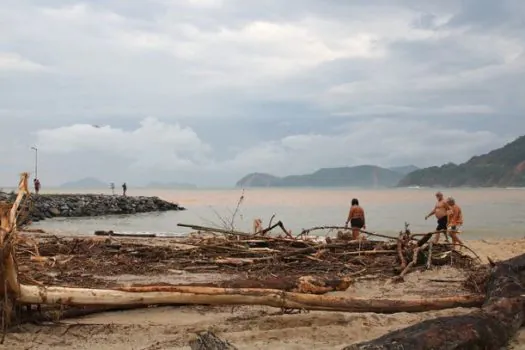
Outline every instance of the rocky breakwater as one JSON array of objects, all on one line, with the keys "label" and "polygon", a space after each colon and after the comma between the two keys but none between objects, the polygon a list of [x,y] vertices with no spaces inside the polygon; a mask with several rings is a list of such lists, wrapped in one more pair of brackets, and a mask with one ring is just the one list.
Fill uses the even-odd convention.
[{"label": "rocky breakwater", "polygon": [[[177,204],[165,201],[157,197],[148,197],[140,196],[138,197],[126,196],[87,194],[52,194],[36,195],[32,194],[26,209],[28,212],[28,219],[34,222],[55,217],[82,217],[140,213],[185,210],[185,209]],[[0,193],[0,201],[6,201],[11,202],[15,199],[15,194]]]}]

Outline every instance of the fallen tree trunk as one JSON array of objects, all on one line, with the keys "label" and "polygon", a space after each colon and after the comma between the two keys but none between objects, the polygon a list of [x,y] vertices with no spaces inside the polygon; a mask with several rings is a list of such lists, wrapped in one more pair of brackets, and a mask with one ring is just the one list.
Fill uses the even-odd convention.
[{"label": "fallen tree trunk", "polygon": [[394,313],[399,312],[418,312],[458,307],[478,307],[482,302],[482,296],[476,295],[467,295],[429,299],[395,300],[358,298],[345,296],[302,294],[269,289],[215,288],[210,287],[174,286],[144,287],[132,287],[113,290],[55,287],[21,285],[21,292],[18,303],[34,304],[79,305],[83,306],[96,305],[155,305],[178,304],[221,305],[264,305],[280,308],[356,312]]},{"label": "fallen tree trunk", "polygon": [[[133,310],[134,309],[148,308],[148,305],[118,305],[114,306],[98,306],[74,307],[63,310],[58,310],[52,305],[53,309],[34,311],[36,310],[27,311],[21,315],[20,323],[29,322],[33,323],[52,322],[58,322],[62,320],[73,318],[78,318],[98,313],[109,312]],[[31,305],[28,305],[29,308]]]},{"label": "fallen tree trunk", "polygon": [[436,350],[455,349],[472,349],[497,350],[506,345],[525,321],[525,254],[494,265],[488,284],[486,299],[481,309],[466,315],[447,317],[442,317],[425,321],[403,329],[395,331],[373,340],[345,347],[344,350],[376,350],[399,349],[409,350],[430,349]]}]

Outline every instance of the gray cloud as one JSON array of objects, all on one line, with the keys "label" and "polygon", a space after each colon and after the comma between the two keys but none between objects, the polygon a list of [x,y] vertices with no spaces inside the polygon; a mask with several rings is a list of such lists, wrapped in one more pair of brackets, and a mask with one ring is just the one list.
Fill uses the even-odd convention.
[{"label": "gray cloud", "polygon": [[[151,180],[172,180],[214,185],[230,184],[248,171],[269,171],[281,175],[313,170],[320,167],[372,163],[389,166],[414,163],[421,166],[468,159],[472,155],[502,145],[525,129],[524,106],[525,50],[524,26],[525,5],[519,0],[491,1],[487,0],[424,2],[412,0],[353,2],[310,0],[271,1],[238,0],[60,1],[6,0],[0,10],[0,135],[4,165],[0,171],[0,184],[16,183],[16,172],[32,169],[31,145],[37,144],[41,150],[42,182],[52,185],[81,176],[97,176],[108,181],[147,182]],[[145,127],[141,122],[155,122],[159,129]],[[106,129],[89,129],[90,124],[107,125]]]}]

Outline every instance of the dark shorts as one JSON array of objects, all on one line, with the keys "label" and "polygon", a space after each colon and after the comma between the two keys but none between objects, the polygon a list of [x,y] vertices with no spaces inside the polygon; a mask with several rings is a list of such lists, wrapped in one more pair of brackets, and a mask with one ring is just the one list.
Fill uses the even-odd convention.
[{"label": "dark shorts", "polygon": [[437,224],[436,231],[438,231],[447,230],[448,218],[449,217],[445,216],[437,220]]},{"label": "dark shorts", "polygon": [[355,219],[351,219],[350,224],[351,224],[351,228],[358,228],[360,229],[364,227],[364,220],[361,218],[353,218]]}]

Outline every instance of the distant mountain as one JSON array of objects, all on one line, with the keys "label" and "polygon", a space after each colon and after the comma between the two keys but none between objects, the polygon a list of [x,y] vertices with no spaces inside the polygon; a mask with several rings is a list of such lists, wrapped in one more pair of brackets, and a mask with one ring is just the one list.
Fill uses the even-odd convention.
[{"label": "distant mountain", "polygon": [[104,182],[98,179],[90,177],[89,177],[78,180],[67,182],[60,185],[61,188],[82,189],[100,189],[109,187],[109,183]]},{"label": "distant mountain", "polygon": [[457,187],[461,186],[476,187],[520,187],[525,186],[525,136],[522,136],[501,148],[492,151],[486,154],[472,157],[469,161],[458,165],[451,163],[440,166],[431,167],[414,171],[406,176],[399,182],[398,186],[410,186],[414,185],[423,186]]},{"label": "distant mountain", "polygon": [[392,187],[396,185],[404,175],[404,174],[380,167],[369,165],[362,165],[353,167],[327,168],[320,169],[312,174],[298,175],[294,175],[283,177],[277,177],[269,174],[259,173],[253,173],[244,177],[236,183],[236,187],[351,187]]},{"label": "distant mountain", "polygon": [[278,177],[269,174],[263,173],[251,173],[239,180],[236,184],[237,187],[272,187],[276,186],[282,179]]},{"label": "distant mountain", "polygon": [[408,166],[404,166],[392,167],[388,169],[405,175],[406,175],[412,172],[421,169],[413,165],[406,165]]},{"label": "distant mountain", "polygon": [[185,183],[170,182],[166,183],[160,182],[150,182],[146,187],[158,189],[194,189],[198,187],[195,184]]}]

